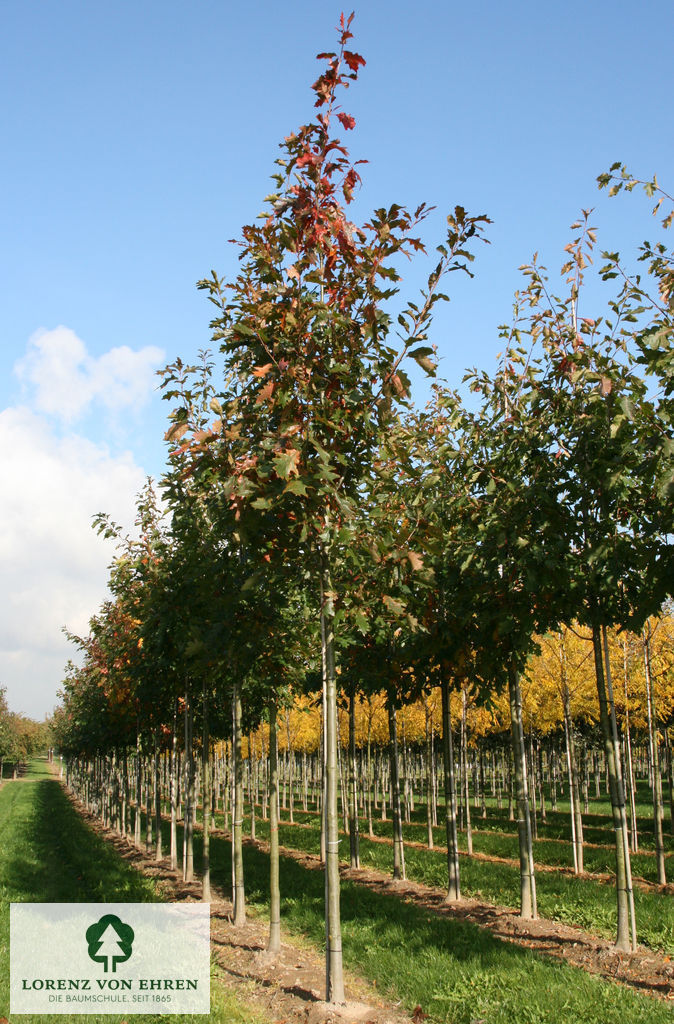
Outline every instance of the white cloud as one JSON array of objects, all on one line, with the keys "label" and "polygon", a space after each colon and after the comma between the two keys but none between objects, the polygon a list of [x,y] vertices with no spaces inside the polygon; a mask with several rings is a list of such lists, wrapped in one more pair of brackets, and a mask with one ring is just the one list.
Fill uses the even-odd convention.
[{"label": "white cloud", "polygon": [[165,354],[156,346],[148,346],[136,351],[126,346],[116,347],[97,358],[90,356],[82,340],[69,328],[60,326],[52,330],[39,330],[29,339],[27,352],[15,365],[14,370],[19,378],[33,393],[33,406],[37,411],[56,416],[66,423],[72,423],[90,410],[102,407],[110,413],[137,408],[146,402],[156,385],[155,370]]},{"label": "white cloud", "polygon": [[90,359],[82,342],[66,327],[33,336],[26,357],[19,363],[22,380],[35,388],[35,401],[28,393],[29,404],[0,410],[0,576],[3,582],[3,612],[0,618],[0,686],[6,686],[10,708],[40,719],[53,709],[67,659],[75,654],[60,630],[65,625],[75,633],[87,633],[89,619],[106,597],[107,569],[115,548],[91,530],[92,515],[106,511],[127,530],[132,530],[135,517],[135,497],[144,484],[145,474],[129,451],[116,452],[71,430],[54,430],[53,421],[39,412],[56,414],[62,421],[74,420],[95,400],[113,410],[142,401],[153,385],[151,368],[161,353],[156,348],[133,352],[126,347],[116,348],[97,359]]}]

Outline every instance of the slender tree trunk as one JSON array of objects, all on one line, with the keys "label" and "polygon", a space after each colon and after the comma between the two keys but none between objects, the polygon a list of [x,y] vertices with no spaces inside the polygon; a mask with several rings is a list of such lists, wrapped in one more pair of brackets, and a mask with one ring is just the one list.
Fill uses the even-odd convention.
[{"label": "slender tree trunk", "polygon": [[537,907],[531,824],[528,793],[526,756],[522,714],[522,703],[518,672],[512,661],[508,666],[513,756],[517,795],[519,850],[520,860],[521,916],[525,919],[537,918]]},{"label": "slender tree trunk", "polygon": [[263,821],[267,820],[268,812],[269,773],[269,770],[266,763],[266,756],[264,738],[264,732],[261,732],[261,755],[263,771],[262,804],[261,812]]},{"label": "slender tree trunk", "polygon": [[254,740],[253,735],[249,732],[249,768],[250,790],[250,805],[251,819],[250,836],[252,840],[256,840],[256,813],[257,787],[256,768],[257,764]]},{"label": "slender tree trunk", "polygon": [[674,836],[674,764],[669,733],[669,727],[663,729],[665,751],[666,755],[669,796],[670,812],[670,833]]},{"label": "slender tree trunk", "polygon": [[397,718],[394,696],[389,692],[387,697],[390,745],[389,749],[392,795],[393,843],[393,879],[405,879],[406,875],[405,869],[404,846],[403,842],[398,759]]},{"label": "slender tree trunk", "polygon": [[627,768],[626,780],[629,788],[630,808],[630,846],[632,852],[638,852],[638,828],[636,804],[636,792],[633,765],[629,715],[628,682],[627,637],[623,638],[623,661],[625,704],[625,721],[624,725],[626,752]]},{"label": "slender tree trunk", "polygon": [[443,728],[444,777],[446,831],[448,875],[447,900],[456,901],[461,898],[457,821],[457,809],[455,775],[453,741],[452,737],[449,681],[445,676],[441,685]]},{"label": "slender tree trunk", "polygon": [[136,778],[134,818],[134,842],[137,847],[140,847],[141,841],[141,816],[142,794],[142,759],[141,748],[140,721],[138,717],[137,723],[136,744],[136,760],[135,764]]},{"label": "slender tree trunk", "polygon": [[372,804],[374,780],[372,769],[371,744],[371,736],[372,716],[371,699],[368,695],[368,723],[367,746],[367,766],[366,770],[367,774],[366,780],[367,788],[367,804],[368,834],[370,838],[374,837],[372,813]]},{"label": "slender tree trunk", "polygon": [[467,848],[467,854],[471,857],[473,853],[472,830],[469,789],[469,778],[467,748],[466,697],[466,692],[464,687],[462,687],[461,743],[462,776],[463,780],[466,834]]},{"label": "slender tree trunk", "polygon": [[538,777],[537,781],[539,796],[539,802],[541,817],[541,821],[545,823],[547,818],[544,779],[543,746],[542,742],[536,741]]},{"label": "slender tree trunk", "polygon": [[593,644],[595,667],[600,713],[600,721],[606,760],[615,837],[616,861],[617,924],[616,947],[627,952],[633,947],[630,941],[630,924],[633,913],[631,872],[628,841],[624,788],[622,777],[617,727],[611,690],[607,696],[607,678],[605,674],[602,647],[602,628],[593,626]]},{"label": "slender tree trunk", "polygon": [[343,975],[340,901],[338,791],[337,734],[337,694],[334,649],[334,600],[328,552],[321,551],[321,631],[324,650],[325,680],[325,717],[326,733],[325,766],[326,781],[325,792],[326,842],[325,860],[326,921],[326,1001],[330,1003],[343,1003],[345,999]]},{"label": "slender tree trunk", "polygon": [[[146,825],[145,834],[145,843],[146,853],[151,853],[152,849],[152,831],[153,809],[153,773],[152,769],[153,761],[152,757],[148,755],[144,760],[145,796]],[[109,814],[109,798],[107,805]]]},{"label": "slender tree trunk", "polygon": [[355,868],[360,868],[359,851],[359,833],[356,760],[356,749],[355,734],[356,730],[355,713],[355,687],[352,688],[349,698],[349,826],[350,848],[350,867]]},{"label": "slender tree trunk", "polygon": [[336,725],[337,733],[337,748],[338,770],[340,801],[343,826],[343,830],[345,834],[349,834],[348,804],[347,795],[347,789],[344,768],[344,757],[342,751],[340,722],[339,717],[339,713],[337,713]]},{"label": "slender tree trunk", "polygon": [[183,813],[184,850],[183,855],[183,877],[185,881],[192,881],[194,876],[193,810],[194,796],[193,718],[193,711],[190,697],[186,692],[185,699],[185,797]]},{"label": "slender tree trunk", "polygon": [[650,637],[644,627],[643,634],[643,647],[645,680],[646,686],[648,726],[651,752],[653,783],[652,791],[655,847],[658,877],[658,884],[666,885],[665,858],[663,828],[664,811],[663,807],[662,790],[659,756],[659,739],[656,714],[653,704],[651,677],[650,646]]},{"label": "slender tree trunk", "polygon": [[584,868],[583,828],[578,787],[578,778],[573,726],[570,708],[570,697],[567,685],[564,681],[562,694],[563,704],[565,736],[567,752],[567,761],[569,780],[569,793],[571,809],[571,821],[574,867],[575,874],[583,873]]},{"label": "slender tree trunk", "polygon": [[203,821],[203,847],[202,870],[202,901],[208,902],[211,896],[210,881],[210,825],[211,803],[211,778],[209,758],[210,735],[209,730],[208,702],[206,684],[204,679],[202,694],[202,797]]},{"label": "slender tree trunk", "polygon": [[155,730],[154,745],[154,765],[153,770],[154,786],[153,790],[154,798],[154,810],[156,839],[155,848],[155,861],[161,861],[163,855],[162,848],[161,807],[161,761],[160,738],[159,729]]},{"label": "slender tree trunk", "polygon": [[294,752],[291,748],[290,711],[286,710],[285,720],[286,722],[286,744],[287,748],[286,759],[288,781],[289,797],[289,820],[292,825],[294,822]]},{"label": "slender tree trunk", "polygon": [[326,760],[327,738],[327,721],[326,708],[327,694],[326,690],[327,666],[324,659],[325,652],[323,643],[322,647],[323,671],[323,687],[321,709],[320,758],[320,859],[322,864],[326,865],[327,817],[327,805],[326,801],[327,783]]},{"label": "slender tree trunk", "polygon": [[170,836],[170,864],[172,870],[176,870],[177,866],[177,752],[177,726],[178,702],[177,697],[174,701],[170,770],[170,795],[171,813]]},{"label": "slender tree trunk", "polygon": [[433,794],[431,734],[431,726],[430,711],[427,696],[424,696],[425,724],[425,753],[426,785],[426,808],[427,842],[428,849],[434,849],[433,820],[432,798]]},{"label": "slender tree trunk", "polygon": [[278,753],[277,730],[277,711],[276,700],[273,696],[269,705],[269,789],[270,801],[269,805],[270,817],[270,916],[269,937],[267,949],[270,953],[277,954],[280,950],[280,899],[279,866],[278,809]]},{"label": "slender tree trunk", "polygon": [[507,777],[508,799],[508,821],[515,821],[514,806],[513,770],[514,757],[511,743],[511,747],[507,757]]},{"label": "slender tree trunk", "polygon": [[[123,754],[122,761],[121,792],[121,832],[122,836],[126,836],[127,832],[127,818],[128,796],[128,777],[127,752],[125,747]],[[0,779],[1,777],[1,769],[0,771]]]},{"label": "slender tree trunk", "polygon": [[232,838],[233,846],[233,875],[234,881],[233,904],[233,922],[235,926],[243,925],[246,920],[242,841],[243,811],[243,763],[241,750],[242,742],[242,733],[241,729],[242,709],[241,698],[238,683],[233,684],[232,706],[233,728],[233,740],[232,749],[233,753],[234,797]]},{"label": "slender tree trunk", "polygon": [[530,801],[531,805],[530,810],[530,815],[532,831],[532,839],[538,839],[536,788],[536,763],[533,736],[530,732],[529,739],[529,754],[528,763],[530,784],[529,785]]}]

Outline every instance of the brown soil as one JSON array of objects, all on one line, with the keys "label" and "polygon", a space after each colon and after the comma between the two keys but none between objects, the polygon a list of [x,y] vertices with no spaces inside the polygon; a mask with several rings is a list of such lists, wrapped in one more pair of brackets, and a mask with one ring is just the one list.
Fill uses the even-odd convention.
[{"label": "brown soil", "polygon": [[[267,923],[252,918],[243,928],[234,928],[230,920],[231,902],[214,887],[211,901],[212,942],[226,982],[273,1021],[312,1023],[361,1021],[367,1024],[410,1024],[410,1018],[394,1006],[381,1000],[374,989],[365,981],[347,973],[346,984],[349,1004],[338,1011],[320,1001],[324,986],[324,959],[313,949],[286,935],[280,956],[272,960],[265,954]],[[351,869],[345,866],[340,869],[342,876],[378,892],[389,893],[438,915],[461,919],[490,930],[497,937],[570,964],[664,1000],[674,1001],[674,964],[670,957],[640,945],[635,953],[618,952],[609,941],[575,927],[550,920],[523,921],[513,909],[466,898],[450,904],[441,890],[410,881],[393,881],[388,875],[373,869]],[[71,795],[73,804],[94,830],[112,843],[121,855],[148,876],[157,879],[166,899],[201,899],[201,882],[184,883],[180,874],[171,870],[166,859],[157,863],[152,855],[146,855],[128,840],[105,828]],[[318,856],[283,847],[281,852],[312,870],[322,870]],[[267,843],[248,839],[243,842],[267,851]]]}]

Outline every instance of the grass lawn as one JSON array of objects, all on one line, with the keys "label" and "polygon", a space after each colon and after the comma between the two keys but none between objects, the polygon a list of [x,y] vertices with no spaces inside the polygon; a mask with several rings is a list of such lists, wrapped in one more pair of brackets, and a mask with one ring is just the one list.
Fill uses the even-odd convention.
[{"label": "grass lawn", "polygon": [[[88,828],[72,808],[58,782],[49,775],[45,762],[38,760],[31,763],[23,781],[5,781],[0,791],[0,1014],[9,1017],[9,907],[12,902],[144,902],[158,900],[154,885],[119,857],[114,850]],[[252,1024],[259,1018],[235,999],[212,975],[210,1020],[219,1024]],[[206,1020],[204,1015],[152,1015],[137,1018],[152,1024]],[[13,1019],[44,1024],[62,1024],[68,1017],[62,1014],[25,1014]],[[88,1014],[75,1017],[82,1023],[118,1024],[126,1017],[114,1014]]]}]

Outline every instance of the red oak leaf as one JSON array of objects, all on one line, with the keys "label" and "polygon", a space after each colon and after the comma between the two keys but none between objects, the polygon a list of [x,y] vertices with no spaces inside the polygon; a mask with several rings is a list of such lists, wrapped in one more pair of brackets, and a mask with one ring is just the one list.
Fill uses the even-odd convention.
[{"label": "red oak leaf", "polygon": [[338,113],[337,116],[338,119],[346,130],[352,130],[355,126],[355,119],[351,116],[344,113]]},{"label": "red oak leaf", "polygon": [[364,66],[366,63],[365,59],[361,56],[350,51],[344,51],[344,59],[351,70],[354,72],[358,71],[359,66]]}]

